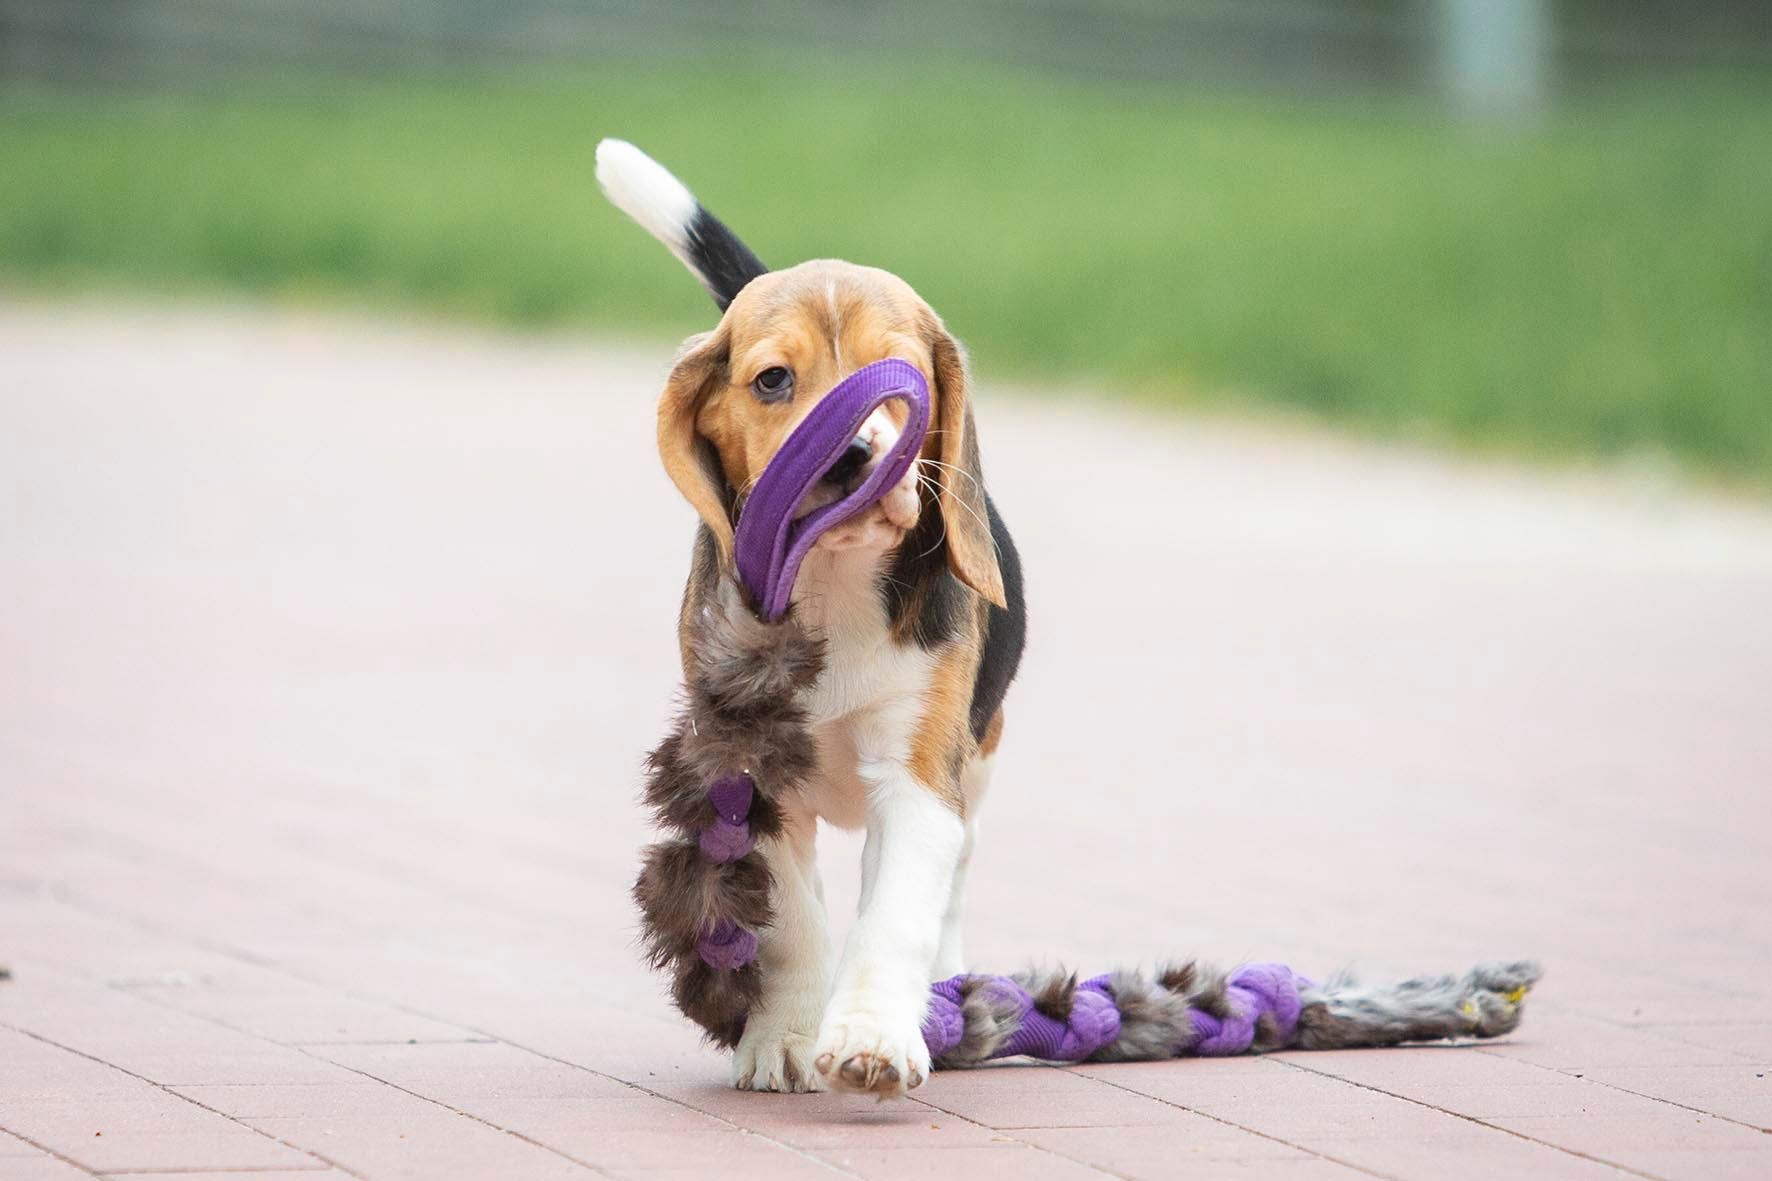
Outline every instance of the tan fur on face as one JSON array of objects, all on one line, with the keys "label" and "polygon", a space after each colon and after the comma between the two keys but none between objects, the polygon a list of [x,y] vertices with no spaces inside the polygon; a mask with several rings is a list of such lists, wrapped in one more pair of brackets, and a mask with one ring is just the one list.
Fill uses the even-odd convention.
[{"label": "tan fur on face", "polygon": [[[814,261],[753,279],[733,301],[715,332],[688,341],[670,377],[659,406],[658,441],[667,472],[713,533],[723,564],[731,565],[734,509],[787,437],[829,390],[854,370],[890,356],[916,364],[929,382],[934,401],[931,431],[923,453],[936,485],[954,574],[990,601],[1002,605],[1003,588],[985,518],[967,397],[963,355],[939,319],[907,283],[886,271],[834,261]],[[775,366],[789,368],[796,381],[791,399],[765,402],[751,389],[756,376]],[[906,421],[904,407],[889,403],[888,412],[899,427]],[[915,524],[907,513],[892,523],[903,530]]]},{"label": "tan fur on face", "polygon": [[[887,272],[835,262],[814,262],[757,278],[736,299],[725,317],[729,346],[728,380],[710,391],[696,415],[697,430],[715,445],[727,478],[741,489],[748,488],[791,432],[830,389],[853,370],[888,357],[898,357],[917,365],[931,381],[931,349],[920,329],[926,306],[907,284]],[[750,385],[757,375],[774,366],[787,367],[795,376],[795,394],[788,402],[769,404],[757,399]],[[897,425],[905,420],[903,407],[891,406]]]}]

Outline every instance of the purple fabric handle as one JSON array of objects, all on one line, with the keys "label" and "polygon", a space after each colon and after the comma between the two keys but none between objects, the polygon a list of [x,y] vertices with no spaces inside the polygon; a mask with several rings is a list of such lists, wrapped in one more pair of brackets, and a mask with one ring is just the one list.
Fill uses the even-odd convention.
[{"label": "purple fabric handle", "polygon": [[[765,619],[777,620],[787,611],[797,573],[807,552],[820,535],[877,502],[902,478],[920,450],[927,431],[931,401],[926,380],[916,367],[900,358],[887,358],[856,370],[826,394],[785,441],[757,481],[743,507],[735,534],[736,562],[740,578],[756,600]],[[895,398],[905,401],[910,416],[897,442],[857,489],[835,503],[818,508],[796,522],[794,513],[846,450],[867,417],[880,405]]]}]

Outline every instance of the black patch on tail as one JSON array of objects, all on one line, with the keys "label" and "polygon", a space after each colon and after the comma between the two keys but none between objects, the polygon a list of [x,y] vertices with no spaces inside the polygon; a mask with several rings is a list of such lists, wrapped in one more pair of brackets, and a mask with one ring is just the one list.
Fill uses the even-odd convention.
[{"label": "black patch on tail", "polygon": [[688,248],[695,268],[720,310],[724,311],[751,280],[767,272],[769,268],[722,222],[699,203],[694,217],[687,229]]}]

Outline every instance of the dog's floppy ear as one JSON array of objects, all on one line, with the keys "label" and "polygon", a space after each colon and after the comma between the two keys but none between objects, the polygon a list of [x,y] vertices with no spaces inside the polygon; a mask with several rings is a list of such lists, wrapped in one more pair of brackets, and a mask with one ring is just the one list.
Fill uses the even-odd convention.
[{"label": "dog's floppy ear", "polygon": [[723,567],[732,565],[734,534],[731,512],[733,497],[713,444],[696,430],[696,418],[701,402],[714,383],[725,379],[729,354],[728,336],[724,326],[688,339],[669,374],[657,410],[657,444],[667,474],[713,535]]},{"label": "dog's floppy ear", "polygon": [[988,519],[980,454],[968,392],[969,378],[964,350],[933,312],[928,312],[924,328],[930,343],[935,384],[935,457],[937,464],[938,507],[943,519],[947,559],[952,574],[989,602],[1003,609],[1007,604],[1001,571]]}]

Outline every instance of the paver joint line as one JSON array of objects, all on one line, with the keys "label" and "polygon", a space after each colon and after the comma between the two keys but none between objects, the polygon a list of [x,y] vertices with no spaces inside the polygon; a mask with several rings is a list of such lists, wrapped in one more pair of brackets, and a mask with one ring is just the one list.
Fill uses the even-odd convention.
[{"label": "paver joint line", "polygon": [[1733,1124],[1772,1136],[1772,1130],[1661,1096],[1652,1095],[1597,1078],[1588,1078],[1584,1075],[1571,1075],[1564,1070],[1517,1058],[1507,1059],[1536,1069],[1561,1076],[1579,1078],[1588,1084],[1630,1095],[1672,1108],[1687,1111],[1707,1118]]},{"label": "paver joint line", "polygon": [[296,1145],[264,1132],[239,1119],[199,1102],[141,1074],[18,1026],[0,1020],[0,1027],[30,1038],[140,1081],[179,1101],[218,1116],[246,1129],[256,1136],[264,1138],[343,1171],[349,1172],[335,1162],[330,1161],[318,1152]]},{"label": "paver joint line", "polygon": [[1546,1141],[1538,1140],[1481,1118],[1447,1110],[1429,1102],[1367,1083],[1344,1079],[1327,1072],[1313,1069],[1308,1064],[1286,1060],[1283,1065],[1310,1073],[1337,1079],[1363,1089],[1421,1107],[1548,1149],[1593,1162],[1654,1181],[1664,1181],[1658,1176],[1612,1160],[1598,1157]]},{"label": "paver joint line", "polygon": [[1157,1101],[1177,1109],[1302,1152],[1309,1156],[1339,1164],[1373,1176],[1384,1176],[1336,1159],[1320,1150],[1281,1137],[1239,1124],[1232,1120],[1224,1118],[1157,1096],[1149,1095],[1106,1079],[1094,1079],[1110,1087]]},{"label": "paver joint line", "polygon": [[[208,1015],[189,1013],[194,1017],[271,1044],[284,1046],[352,1072],[458,1115],[536,1146],[601,1175],[609,1176],[606,1170],[518,1132],[363,1070],[310,1052],[306,1045],[281,1043],[258,1035]],[[487,1035],[454,1043],[419,1043],[424,1044],[455,1044],[500,1045],[594,1075],[648,1096],[677,1105],[721,1121],[736,1130],[752,1134],[790,1153],[836,1168],[832,1164],[789,1144],[766,1136],[717,1114],[626,1080],[492,1036]],[[144,997],[149,1001],[181,1013],[188,1012],[159,997]],[[416,1010],[409,1010],[415,1015],[444,1020]],[[410,1044],[406,1043],[370,1043],[375,1044]]]},{"label": "paver joint line", "polygon": [[0,1125],[0,1132],[10,1136],[28,1145],[39,1152],[83,1173],[96,1177],[101,1175],[81,1165],[76,1161],[27,1136]]}]

